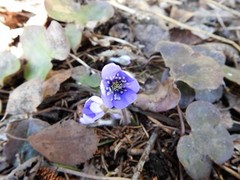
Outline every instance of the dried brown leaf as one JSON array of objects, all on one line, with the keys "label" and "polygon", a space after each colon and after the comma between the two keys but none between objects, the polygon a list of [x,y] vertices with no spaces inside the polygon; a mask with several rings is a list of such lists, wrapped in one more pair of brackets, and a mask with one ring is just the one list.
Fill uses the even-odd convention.
[{"label": "dried brown leaf", "polygon": [[38,133],[33,135],[28,138],[29,142],[32,146],[35,149],[49,160],[54,162],[59,163],[70,165],[74,165],[82,163],[91,158],[96,150],[98,145],[99,139],[97,135],[93,129],[89,129],[82,125],[72,120],[64,121],[65,122],[55,124],[45,129]]},{"label": "dried brown leaf", "polygon": [[166,111],[173,108],[179,103],[180,99],[180,93],[173,81],[174,80],[169,79],[162,83],[162,84],[158,81],[154,81],[150,83],[153,85],[149,85],[147,90],[144,92],[139,94],[134,104],[138,107],[144,110],[149,110],[155,112],[161,112]]},{"label": "dried brown leaf", "polygon": [[10,114],[14,115],[27,113],[31,113],[35,111],[37,106],[41,103],[42,99],[42,83],[43,81],[39,79],[32,79],[34,80],[30,80],[22,84],[15,89],[13,91],[10,95],[9,98],[6,110],[6,114]]},{"label": "dried brown leaf", "polygon": [[54,95],[59,90],[61,83],[68,79],[71,75],[72,71],[70,69],[68,70],[61,70],[52,72],[53,75],[47,80],[43,83],[43,97],[50,96]]},{"label": "dried brown leaf", "polygon": [[[192,12],[181,9],[180,9],[176,6],[174,6],[171,8],[170,17],[176,20],[184,23],[186,22],[191,18],[192,18],[194,14]],[[170,28],[174,27],[177,25],[170,24]]]}]

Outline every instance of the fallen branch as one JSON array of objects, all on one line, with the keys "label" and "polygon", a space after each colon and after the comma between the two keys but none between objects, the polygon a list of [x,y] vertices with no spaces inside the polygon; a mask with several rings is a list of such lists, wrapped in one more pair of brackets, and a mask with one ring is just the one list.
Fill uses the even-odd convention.
[{"label": "fallen branch", "polygon": [[153,132],[148,142],[147,143],[147,144],[143,153],[139,161],[132,177],[132,180],[138,180],[139,177],[143,169],[143,167],[146,161],[148,160],[149,156],[150,153],[153,147],[158,136],[158,130],[160,129],[156,128]]}]

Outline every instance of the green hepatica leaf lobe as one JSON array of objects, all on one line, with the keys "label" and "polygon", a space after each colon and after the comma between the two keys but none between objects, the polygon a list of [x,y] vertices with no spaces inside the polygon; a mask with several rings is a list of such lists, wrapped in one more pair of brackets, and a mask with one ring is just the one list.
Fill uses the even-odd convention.
[{"label": "green hepatica leaf lobe", "polygon": [[26,79],[31,79],[39,77],[39,78],[44,79],[49,71],[51,70],[52,66],[51,61],[52,57],[51,52],[49,48],[49,46],[47,42],[47,34],[45,28],[40,26],[28,26],[27,28],[26,26],[20,39],[20,41],[21,41],[24,54],[25,57],[28,61],[26,69],[25,74],[24,73]]},{"label": "green hepatica leaf lobe", "polygon": [[101,78],[99,74],[95,74],[89,75],[87,74],[80,77],[80,82],[83,84],[93,88],[96,88],[100,86]]},{"label": "green hepatica leaf lobe", "polygon": [[92,21],[96,21],[100,23],[106,22],[107,20],[113,16],[114,12],[113,7],[106,2],[97,1],[99,2],[89,2],[89,3],[85,5],[81,5],[81,4],[73,0],[45,0],[45,7],[47,11],[49,16],[57,20],[67,22],[74,22],[83,26],[87,24],[87,22]]},{"label": "green hepatica leaf lobe", "polygon": [[60,24],[53,20],[47,30],[41,26],[31,26],[25,27],[22,35],[20,39],[22,46],[25,58],[28,60],[25,72],[24,73],[26,79],[31,79],[36,78],[45,79],[45,78],[52,67],[51,60],[54,58],[60,60],[64,60],[68,55],[70,51],[70,46],[68,42],[63,29]]},{"label": "green hepatica leaf lobe", "polygon": [[190,47],[186,45],[179,43],[167,42],[163,42],[159,44],[159,45],[162,56],[167,67],[169,67],[171,76],[176,80],[180,80],[186,83],[192,87],[192,88],[201,90],[202,89],[215,89],[219,87],[223,82],[223,71],[221,67],[215,60],[208,56],[196,52]]},{"label": "green hepatica leaf lobe", "polygon": [[20,62],[14,55],[7,51],[5,51],[0,53],[0,70],[1,68],[0,75],[0,86],[4,85],[3,84],[4,79],[8,76],[16,72],[20,69]]},{"label": "green hepatica leaf lobe", "polygon": [[204,179],[209,177],[211,171],[212,165],[212,161],[218,164],[221,164],[228,160],[233,154],[233,142],[231,136],[225,128],[221,123],[221,119],[220,112],[211,103],[203,101],[196,101],[189,105],[186,111],[186,119],[188,123],[191,127],[192,131],[189,135],[182,136],[179,141],[177,147],[177,153],[179,160],[182,164],[189,175],[194,179]]},{"label": "green hepatica leaf lobe", "polygon": [[52,57],[59,60],[63,60],[67,58],[67,57],[70,52],[70,45],[65,34],[65,32],[61,25],[57,22],[56,21],[52,21],[50,25],[47,29],[48,39],[50,41],[48,41],[51,51]]},{"label": "green hepatica leaf lobe", "polygon": [[65,29],[65,33],[68,39],[72,50],[76,53],[77,50],[80,45],[82,38],[82,34],[83,28],[81,26],[74,24],[68,23],[70,24],[66,24]]},{"label": "green hepatica leaf lobe", "polygon": [[195,144],[192,135],[188,135],[190,136],[185,136],[181,137],[178,143],[177,150],[177,154],[180,161],[184,167],[187,173],[194,179],[203,179],[208,177],[211,172],[212,165],[211,161],[207,156],[200,152],[199,151],[199,150]]},{"label": "green hepatica leaf lobe", "polygon": [[238,84],[239,86],[240,84],[240,70],[232,68],[228,66],[224,65],[223,68],[225,77],[231,81],[232,81]]}]

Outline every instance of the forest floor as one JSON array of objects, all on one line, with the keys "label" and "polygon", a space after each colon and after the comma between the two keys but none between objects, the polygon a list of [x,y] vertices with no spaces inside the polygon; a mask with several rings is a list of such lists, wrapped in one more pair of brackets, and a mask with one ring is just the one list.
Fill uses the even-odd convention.
[{"label": "forest floor", "polygon": [[[239,0],[121,0],[98,1],[78,0],[68,1],[54,0],[0,0],[0,72],[0,110],[2,119],[0,123],[0,179],[41,179],[46,180],[79,179],[132,180],[143,179],[149,180],[176,179],[222,179],[227,180],[240,179],[240,6]],[[136,100],[123,111],[116,108],[109,109],[103,117],[93,123],[81,124],[80,120],[84,113],[84,103],[93,95],[100,96],[101,71],[108,63],[115,63],[139,82],[140,88]],[[128,119],[130,123],[122,123]]]}]

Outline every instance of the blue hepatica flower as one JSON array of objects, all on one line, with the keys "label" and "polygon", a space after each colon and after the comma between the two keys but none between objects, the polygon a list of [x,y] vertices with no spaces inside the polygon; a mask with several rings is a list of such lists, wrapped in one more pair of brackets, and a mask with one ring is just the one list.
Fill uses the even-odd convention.
[{"label": "blue hepatica flower", "polygon": [[101,98],[97,96],[93,96],[87,100],[84,105],[82,112],[83,112],[83,116],[81,117],[79,121],[83,124],[88,124],[93,123],[97,120],[104,116],[105,112],[104,113],[105,106],[104,108],[103,102]]},{"label": "blue hepatica flower", "polygon": [[111,63],[107,65],[102,69],[102,79],[100,87],[101,91],[101,97],[105,106],[108,108],[115,108],[122,109],[126,107],[135,101],[137,97],[137,92],[138,92],[140,88],[139,84],[135,78],[129,73],[125,71],[121,70],[120,66],[117,65],[113,63]]}]

